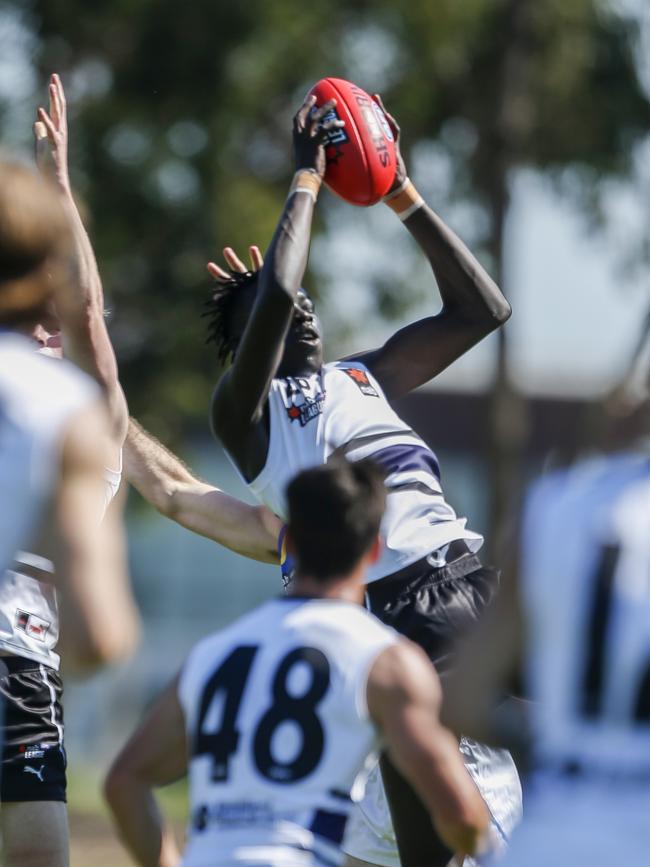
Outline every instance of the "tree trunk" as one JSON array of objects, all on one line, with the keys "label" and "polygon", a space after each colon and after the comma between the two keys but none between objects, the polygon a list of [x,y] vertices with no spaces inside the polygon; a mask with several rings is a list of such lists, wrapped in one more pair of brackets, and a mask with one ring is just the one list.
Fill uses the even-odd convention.
[{"label": "tree trunk", "polygon": [[[499,90],[494,108],[494,134],[490,137],[491,155],[485,157],[485,189],[491,225],[489,246],[497,279],[507,297],[511,300],[511,287],[505,285],[506,274],[504,266],[507,225],[510,202],[509,186],[520,150],[519,143],[522,139],[529,119],[527,111],[527,83],[533,22],[534,0],[509,0],[503,11],[502,31],[505,37],[499,74]],[[509,556],[508,546],[511,541],[511,529],[521,498],[524,471],[523,458],[528,432],[527,402],[514,387],[509,374],[508,328],[498,330],[496,371],[490,402],[488,442],[486,452],[488,468],[490,514],[489,521],[488,552],[498,564]],[[513,305],[513,317],[517,316],[516,299]]]}]

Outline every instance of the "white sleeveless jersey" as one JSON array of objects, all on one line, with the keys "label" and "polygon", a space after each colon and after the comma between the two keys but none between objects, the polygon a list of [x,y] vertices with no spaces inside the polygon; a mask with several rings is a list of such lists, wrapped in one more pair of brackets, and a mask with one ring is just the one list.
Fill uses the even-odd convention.
[{"label": "white sleeveless jersey", "polygon": [[366,695],[367,674],[379,653],[398,640],[397,635],[358,605],[336,600],[307,599],[288,596],[267,602],[223,631],[202,641],[192,652],[182,672],[178,689],[188,733],[191,824],[183,867],[209,867],[240,864],[309,865],[338,863],[340,843],[352,801],[362,795],[355,780],[375,745],[375,732],[367,714]]},{"label": "white sleeveless jersey", "polygon": [[[352,461],[372,457],[386,472],[387,506],[382,526],[385,547],[380,560],[368,573],[369,582],[393,573],[433,552],[439,552],[454,540],[464,540],[473,552],[481,548],[482,537],[466,529],[466,519],[458,518],[443,496],[437,459],[427,445],[391,408],[376,380],[360,361],[340,361],[324,365],[319,373],[310,376],[273,380],[268,400],[270,423],[269,448],[266,463],[259,475],[248,486],[257,498],[276,514],[287,520],[286,488],[290,480],[301,470],[324,463],[333,455],[343,455]],[[444,560],[431,565],[443,565]]]},{"label": "white sleeveless jersey", "polygon": [[63,432],[71,417],[99,397],[99,391],[91,380],[67,362],[39,357],[28,339],[10,332],[1,332],[0,337],[0,575],[13,562],[16,551],[22,548],[36,529],[44,508],[54,491],[59,471],[59,453]]},{"label": "white sleeveless jersey", "polygon": [[[18,550],[13,564],[0,578],[0,650],[44,664],[56,670],[60,668],[60,657],[55,651],[59,635],[59,623],[56,593],[53,581],[54,566],[50,560],[35,554]],[[117,493],[121,479],[121,470],[105,469],[104,512]]]},{"label": "white sleeveless jersey", "polygon": [[650,785],[650,456],[624,455],[589,461],[572,470],[553,474],[535,484],[527,502],[523,535],[522,598],[528,628],[527,672],[537,763],[540,769],[579,768],[604,778],[644,775]]}]

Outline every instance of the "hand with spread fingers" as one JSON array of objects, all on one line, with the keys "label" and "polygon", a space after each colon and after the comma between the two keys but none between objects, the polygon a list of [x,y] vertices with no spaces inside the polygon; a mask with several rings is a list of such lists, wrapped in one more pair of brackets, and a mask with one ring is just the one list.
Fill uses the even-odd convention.
[{"label": "hand with spread fingers", "polygon": [[344,121],[338,119],[333,111],[336,104],[336,99],[329,100],[320,107],[315,107],[316,97],[312,95],[307,97],[295,116],[293,122],[293,142],[296,171],[303,169],[315,170],[319,177],[323,177],[326,169],[325,144],[329,133],[344,126]]},{"label": "hand with spread fingers", "polygon": [[70,184],[68,166],[68,134],[66,98],[60,78],[57,74],[53,74],[48,85],[49,105],[49,114],[42,106],[37,110],[38,118],[33,127],[35,142],[37,163],[42,172],[47,173],[48,169],[47,163],[50,156],[53,161],[56,181],[65,192],[70,193]]},{"label": "hand with spread fingers", "polygon": [[372,97],[382,110],[387,120],[393,134],[395,140],[396,166],[395,177],[387,195],[391,192],[401,187],[408,176],[404,160],[401,153],[400,142],[401,130],[394,117],[387,111],[379,94],[375,93]]},{"label": "hand with spread fingers", "polygon": [[240,273],[245,274],[251,272],[256,272],[262,269],[264,262],[260,249],[255,245],[249,246],[249,254],[251,266],[249,269],[230,246],[223,249],[223,255],[229,270],[226,270],[212,261],[207,264],[207,270],[212,277],[219,282],[226,282],[230,280],[232,273]]},{"label": "hand with spread fingers", "polygon": [[[39,107],[33,129],[35,140],[37,165],[44,175],[53,174],[60,191],[61,202],[69,218],[74,240],[75,260],[78,279],[70,284],[69,297],[60,297],[57,302],[60,314],[65,314],[64,305],[69,305],[69,310],[78,312],[75,318],[68,316],[64,337],[65,354],[96,379],[106,391],[112,421],[114,425],[116,450],[121,446],[126,436],[128,417],[126,402],[119,382],[117,362],[104,317],[104,300],[102,283],[92,245],[83,223],[71,189],[68,165],[68,131],[66,98],[60,76],[53,73],[48,82],[49,111]],[[116,451],[115,466],[119,465],[119,456]]]}]

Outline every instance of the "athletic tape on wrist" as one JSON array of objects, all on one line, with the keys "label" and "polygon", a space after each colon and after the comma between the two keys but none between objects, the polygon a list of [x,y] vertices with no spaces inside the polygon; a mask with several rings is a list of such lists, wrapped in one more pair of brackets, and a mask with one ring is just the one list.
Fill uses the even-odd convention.
[{"label": "athletic tape on wrist", "polygon": [[307,169],[303,169],[296,172],[293,178],[289,192],[289,196],[296,192],[307,192],[315,203],[321,186],[322,180],[315,170]]},{"label": "athletic tape on wrist", "polygon": [[381,200],[386,203],[395,198],[402,193],[411,182],[407,175],[404,180],[399,187],[385,195]]},{"label": "athletic tape on wrist", "polygon": [[408,219],[413,213],[424,205],[424,201],[408,177],[407,177],[401,185],[382,199],[397,215],[402,222]]}]

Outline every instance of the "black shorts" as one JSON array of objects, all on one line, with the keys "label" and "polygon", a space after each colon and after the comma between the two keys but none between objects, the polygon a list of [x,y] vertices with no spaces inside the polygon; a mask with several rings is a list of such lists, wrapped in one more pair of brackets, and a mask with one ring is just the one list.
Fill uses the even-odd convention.
[{"label": "black shorts", "polygon": [[2,760],[0,782],[0,802],[49,801],[66,801],[66,759],[63,742],[62,681],[57,671],[45,665],[20,657],[1,657],[8,671],[0,677],[0,695],[2,699]]},{"label": "black shorts", "polygon": [[[448,671],[453,662],[454,645],[492,599],[498,586],[499,575],[495,569],[482,566],[477,556],[466,553],[444,567],[434,568],[425,559],[395,574],[367,585],[368,608],[382,621],[421,646],[435,665],[439,674]],[[381,772],[395,832],[402,867],[446,867],[453,855],[434,830],[429,814],[410,785],[384,754],[380,762]]]},{"label": "black shorts", "polygon": [[494,568],[482,566],[480,559],[475,555],[467,554],[440,568],[433,568],[427,562],[426,558],[392,575],[367,585],[367,602],[369,610],[383,622],[421,646],[435,665],[439,675],[449,670],[455,643],[477,619],[480,613],[492,599],[498,586],[499,574]]}]

